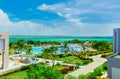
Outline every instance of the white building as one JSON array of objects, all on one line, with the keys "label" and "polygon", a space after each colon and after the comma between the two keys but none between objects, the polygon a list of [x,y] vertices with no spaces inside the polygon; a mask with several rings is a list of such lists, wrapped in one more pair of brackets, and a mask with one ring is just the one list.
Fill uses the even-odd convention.
[{"label": "white building", "polygon": [[114,37],[113,43],[114,41],[113,48],[113,53],[120,53],[120,28],[117,28],[113,30],[113,39]]},{"label": "white building", "polygon": [[114,29],[113,32],[113,55],[108,58],[108,77],[111,79],[120,79],[120,28],[116,28],[118,29]]},{"label": "white building", "polygon": [[77,51],[78,52],[82,50],[81,46],[78,44],[67,44],[67,48],[68,47],[70,51]]}]

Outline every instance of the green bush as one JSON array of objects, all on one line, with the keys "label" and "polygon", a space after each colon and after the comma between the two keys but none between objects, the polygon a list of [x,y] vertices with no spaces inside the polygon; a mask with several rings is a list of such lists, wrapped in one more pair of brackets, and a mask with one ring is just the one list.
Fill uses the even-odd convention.
[{"label": "green bush", "polygon": [[104,63],[103,66],[103,70],[107,70],[107,63]]},{"label": "green bush", "polygon": [[107,63],[105,61],[105,63],[95,69],[94,72],[91,72],[86,75],[81,74],[83,75],[79,75],[78,79],[96,79],[97,76],[101,76],[102,75],[102,71],[105,71],[103,70],[107,68]]},{"label": "green bush", "polygon": [[64,78],[67,79],[78,79],[76,77],[71,75],[68,75]]},{"label": "green bush", "polygon": [[111,55],[113,54],[111,53],[105,53],[101,55],[102,58],[106,58],[110,56]]},{"label": "green bush", "polygon": [[57,65],[61,65],[58,61],[56,64]]},{"label": "green bush", "polygon": [[45,63],[49,63],[49,61],[45,61]]},{"label": "green bush", "polygon": [[44,56],[41,54],[37,54],[35,55],[39,58],[42,58]]},{"label": "green bush", "polygon": [[27,72],[27,78],[24,79],[64,79],[64,77],[60,72],[56,70],[52,70],[52,68],[48,66],[43,66],[39,65],[35,67],[34,66],[30,66],[30,67]]},{"label": "green bush", "polygon": [[82,74],[78,76],[78,79],[87,79],[86,75]]}]

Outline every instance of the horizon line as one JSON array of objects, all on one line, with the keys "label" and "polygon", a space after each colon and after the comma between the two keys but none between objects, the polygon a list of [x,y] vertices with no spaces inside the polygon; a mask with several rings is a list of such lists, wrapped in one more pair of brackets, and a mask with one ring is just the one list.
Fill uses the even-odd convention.
[{"label": "horizon line", "polygon": [[49,37],[114,37],[112,36],[71,36],[59,35],[52,35],[54,36],[50,35],[9,35],[12,36],[36,36]]}]

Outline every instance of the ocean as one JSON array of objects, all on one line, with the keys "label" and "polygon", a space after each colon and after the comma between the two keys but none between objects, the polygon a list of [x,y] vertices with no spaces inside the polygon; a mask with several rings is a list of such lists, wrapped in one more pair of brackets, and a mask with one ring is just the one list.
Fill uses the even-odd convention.
[{"label": "ocean", "polygon": [[70,37],[66,36],[23,36],[19,35],[21,36],[10,36],[9,39],[10,43],[12,41],[17,41],[22,39],[26,41],[30,40],[37,41],[43,41],[41,42],[48,41],[56,41],[61,42],[66,41],[75,40],[75,39],[83,41],[90,40],[102,41],[102,40],[110,42],[113,42],[113,37],[72,37],[68,36]]}]

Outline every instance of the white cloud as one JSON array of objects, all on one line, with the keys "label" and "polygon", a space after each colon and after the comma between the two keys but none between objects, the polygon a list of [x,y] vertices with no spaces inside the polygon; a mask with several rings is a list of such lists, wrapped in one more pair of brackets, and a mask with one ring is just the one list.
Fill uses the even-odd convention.
[{"label": "white cloud", "polygon": [[[67,5],[63,3],[59,3],[57,4],[49,5],[43,4],[37,8],[40,10],[45,10],[56,13],[58,15],[64,18],[66,18],[66,21],[69,21],[76,24],[80,24],[81,25],[80,19],[79,19],[75,16],[72,15],[75,14],[77,15],[78,13],[79,15],[79,10],[75,10],[75,9],[70,7]],[[83,12],[87,12],[85,11],[80,11],[82,13]],[[73,10],[74,10],[74,11],[73,12]]]},{"label": "white cloud", "polygon": [[[120,16],[120,14],[119,7],[120,9],[119,3],[120,1],[116,0],[70,0],[68,1],[67,1],[63,3],[59,3],[50,5],[44,4],[41,5],[37,8],[40,10],[56,13],[59,16],[65,18],[66,22],[66,26],[64,26],[60,24],[61,26],[62,27],[59,27],[59,31],[61,28],[65,33],[65,31],[69,34],[79,36],[112,36],[112,32],[113,28],[119,28],[120,26],[120,18],[119,20]],[[94,18],[95,15],[100,16],[101,20],[107,21],[109,23],[96,23],[95,25],[95,22],[87,23],[80,22],[85,19],[92,20],[92,17]],[[80,15],[84,15],[82,14],[94,14],[93,16],[91,15],[90,17],[88,16],[82,16]],[[71,25],[67,24],[70,23]],[[66,29],[62,29],[62,28],[64,28]]]},{"label": "white cloud", "polygon": [[[11,34],[16,34],[14,35],[19,34],[31,34],[29,33],[34,34],[33,30],[36,30],[36,26],[37,27],[43,28],[43,25],[30,22],[31,21],[24,21],[14,22],[10,21],[10,20],[7,14],[0,9],[0,29],[1,27],[0,31],[3,32],[9,32]],[[34,26],[35,26],[35,27],[34,28]]]},{"label": "white cloud", "polygon": [[60,4],[55,4],[51,6],[51,5],[42,4],[39,8],[38,6],[38,9],[43,10],[47,10],[47,9],[56,11],[56,8],[58,8],[58,10],[63,8],[64,6],[64,4],[62,3],[58,3]]},{"label": "white cloud", "polygon": [[0,8],[0,25],[5,25],[3,24],[7,25],[11,25],[12,24],[9,19],[7,15],[8,14],[5,14]]},{"label": "white cloud", "polygon": [[[113,28],[118,28],[120,25],[120,23],[110,23],[100,24],[84,23],[84,25],[80,25],[83,27],[81,27],[78,25],[68,21],[62,22],[50,22],[52,23],[51,27],[50,25],[44,26],[46,25],[41,23],[41,24],[30,22],[32,21],[25,21],[13,22],[9,20],[11,19],[9,19],[7,14],[1,10],[0,11],[0,32],[9,32],[9,34],[16,35],[47,35],[51,36],[55,35],[56,37],[56,35],[71,36],[112,36],[112,32]],[[79,20],[74,20],[74,17],[73,20],[74,21],[76,22],[80,20],[78,19]],[[45,23],[47,23],[46,21]]]},{"label": "white cloud", "polygon": [[120,9],[120,5],[112,5],[108,7],[106,8],[108,9]]},{"label": "white cloud", "polygon": [[[65,18],[66,20],[71,22],[71,21],[75,22],[77,20],[77,24],[78,22],[81,24],[82,24],[81,21],[82,20],[81,17],[82,14],[88,14],[90,13],[96,15],[94,14],[98,15],[103,16],[100,18],[105,17],[110,19],[111,18],[115,20],[116,20],[116,18],[119,23],[119,19],[116,17],[119,17],[120,19],[120,11],[118,9],[120,8],[119,3],[120,1],[114,0],[70,0],[68,1],[67,1],[63,3],[58,3],[50,5],[44,4],[41,5],[37,8],[40,10],[51,12],[53,12],[60,16],[61,17]],[[76,20],[75,21],[71,20],[72,19]],[[85,15],[84,17],[86,17]],[[91,15],[90,17],[92,17]],[[105,20],[104,18],[103,20]],[[115,10],[116,9],[118,10]],[[79,18],[79,21],[78,20]]]}]

